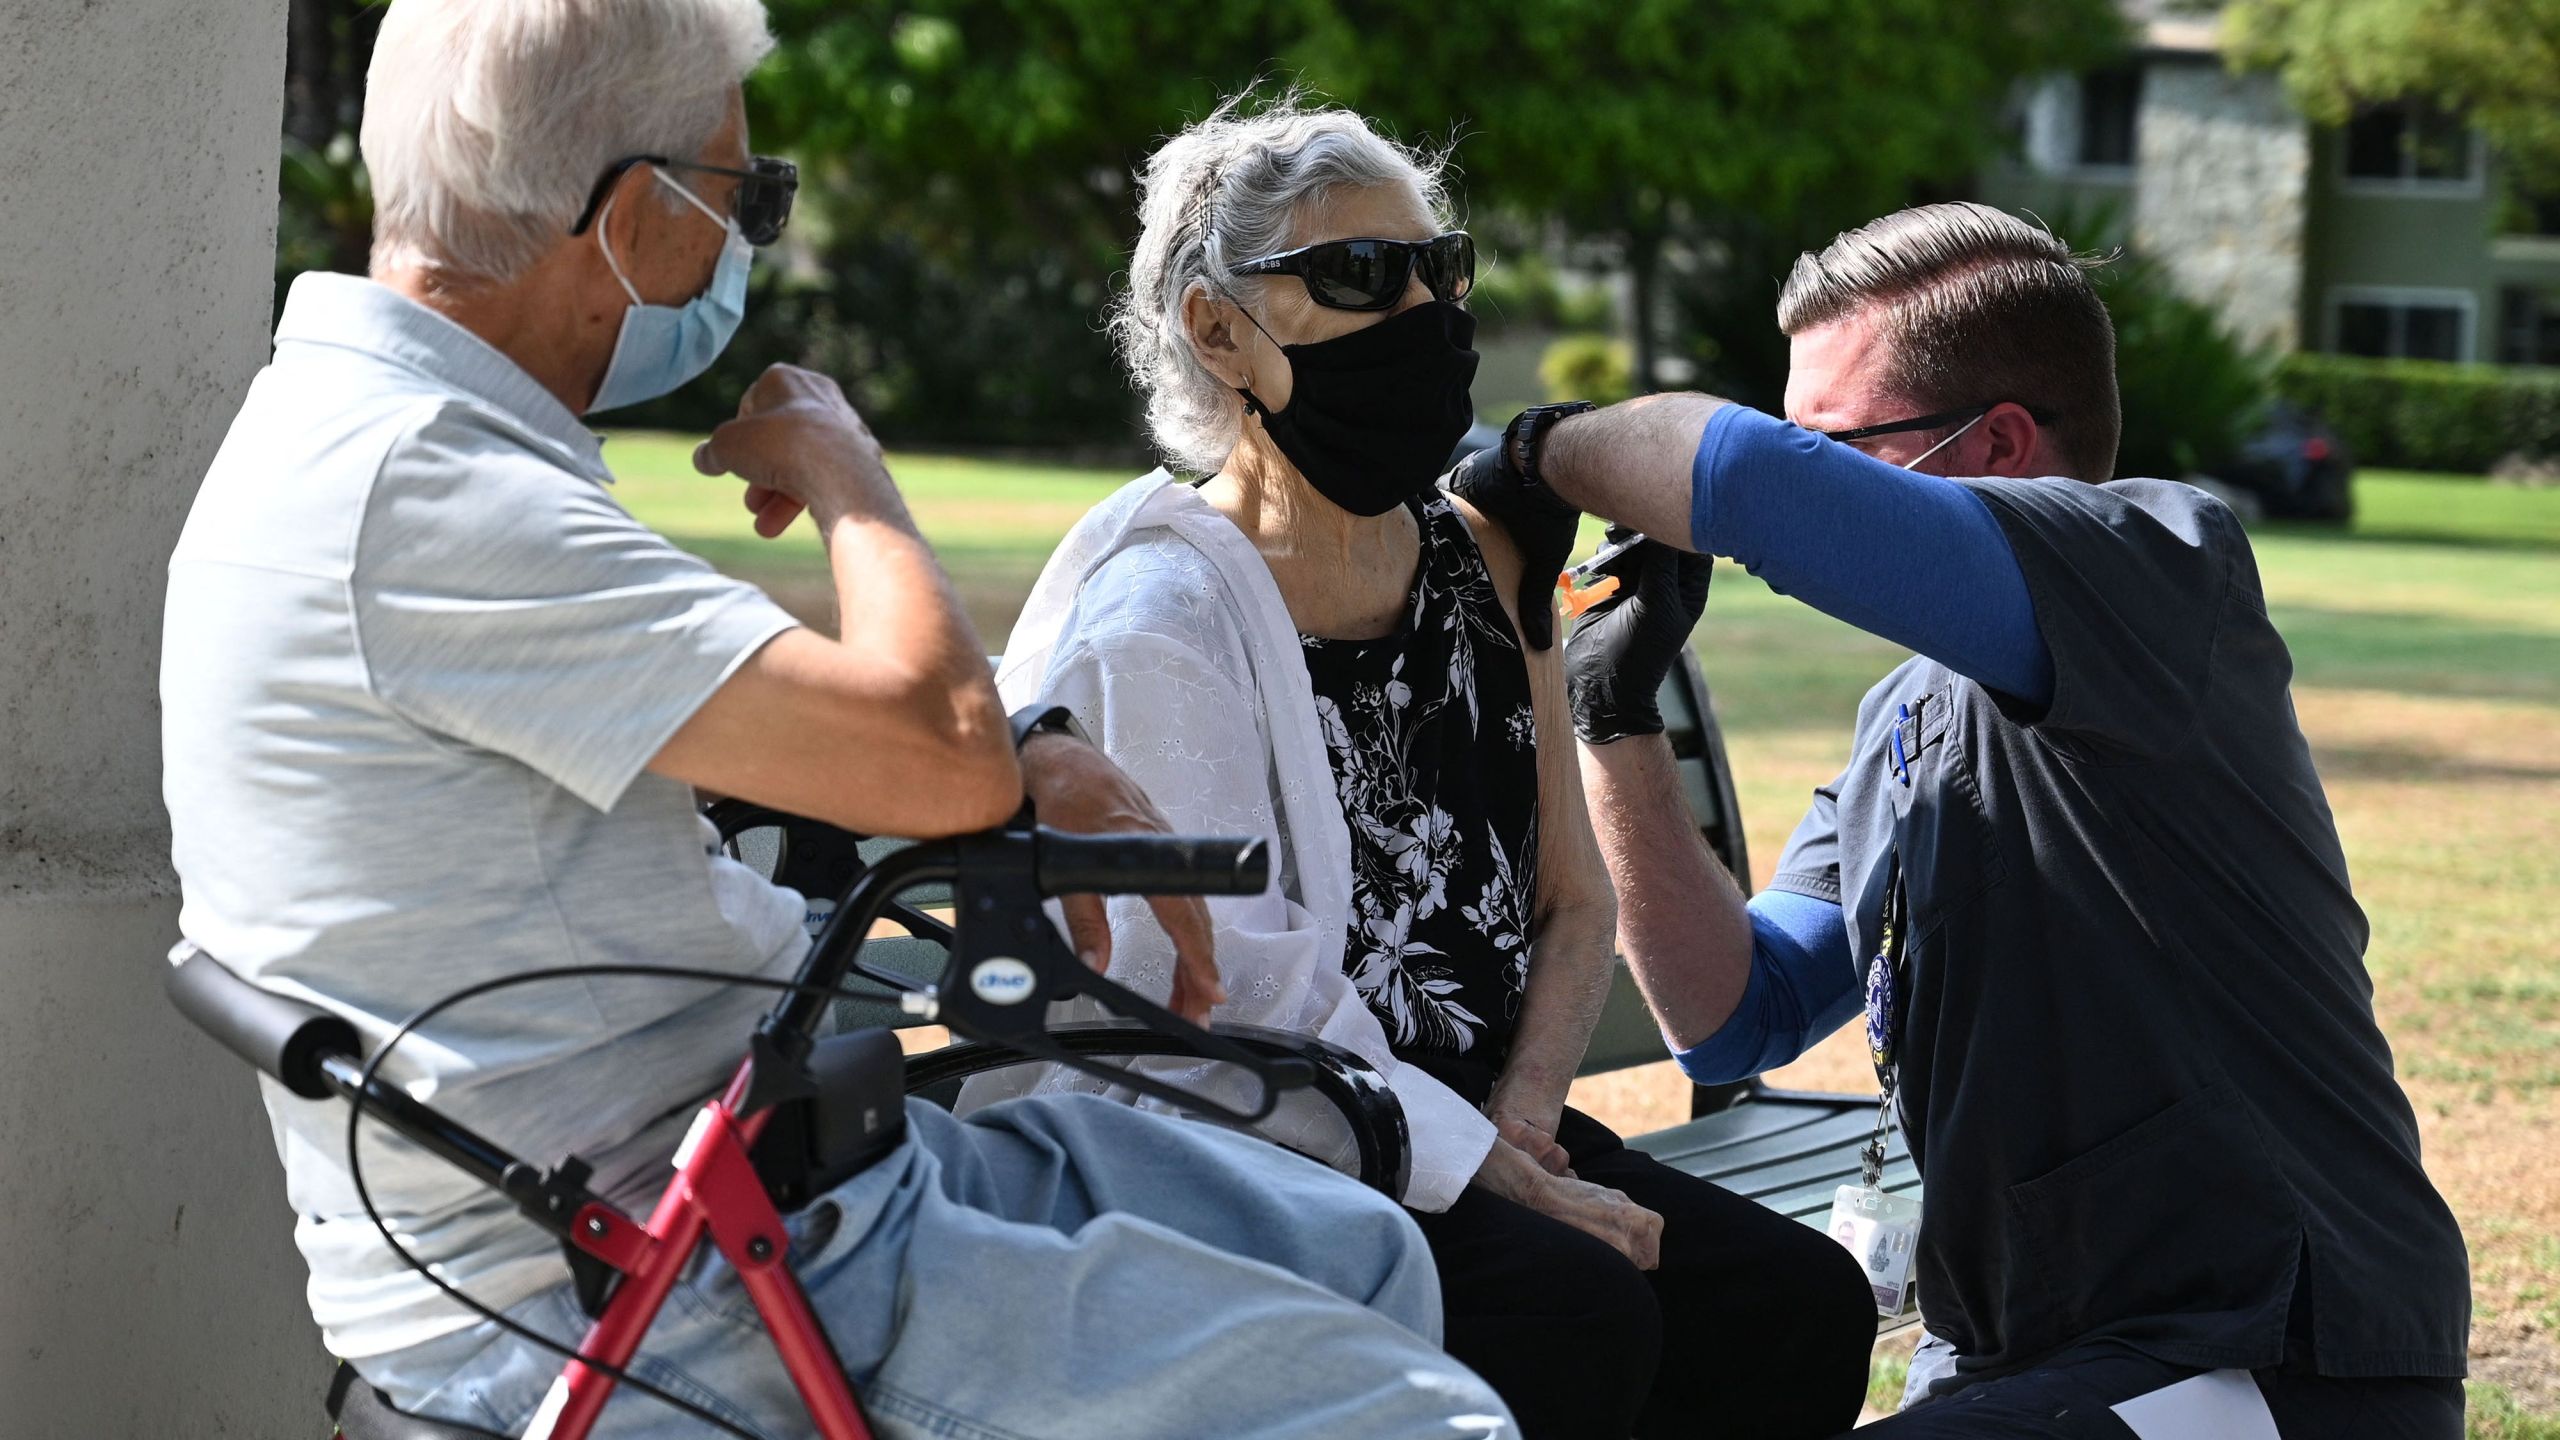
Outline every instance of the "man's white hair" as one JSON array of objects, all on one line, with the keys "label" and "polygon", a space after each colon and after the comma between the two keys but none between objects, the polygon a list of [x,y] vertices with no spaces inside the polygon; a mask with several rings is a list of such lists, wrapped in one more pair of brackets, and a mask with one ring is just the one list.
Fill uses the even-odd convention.
[{"label": "man's white hair", "polygon": [[1307,108],[1293,92],[1247,115],[1240,108],[1246,97],[1232,97],[1156,150],[1139,178],[1142,229],[1132,256],[1128,287],[1113,305],[1109,327],[1131,381],[1145,398],[1147,424],[1158,449],[1178,468],[1207,473],[1221,467],[1241,436],[1241,407],[1236,394],[1202,364],[1191,347],[1182,318],[1185,301],[1196,290],[1249,300],[1267,280],[1235,276],[1231,266],[1313,240],[1298,228],[1328,193],[1343,187],[1406,184],[1440,225],[1449,223],[1444,157],[1406,147],[1377,133],[1363,118],[1341,107]]},{"label": "man's white hair", "polygon": [[731,90],[772,47],[761,0],[396,0],[384,18],[370,68],[360,142],[375,201],[374,269],[419,267],[451,282],[510,282],[567,233],[606,167],[636,153],[695,158],[725,123]]}]

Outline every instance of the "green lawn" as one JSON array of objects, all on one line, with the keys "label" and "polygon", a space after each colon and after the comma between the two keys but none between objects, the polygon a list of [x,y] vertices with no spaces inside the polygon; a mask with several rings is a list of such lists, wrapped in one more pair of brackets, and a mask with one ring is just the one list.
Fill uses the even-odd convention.
[{"label": "green lawn", "polygon": [[[1125,474],[930,456],[900,456],[893,467],[910,506],[955,580],[990,650],[1000,648],[1022,600],[1058,538],[1094,503],[1131,477]],[[736,482],[703,478],[691,468],[691,441],[661,435],[625,433],[609,440],[606,455],[620,478],[616,488],[625,506],[682,545],[732,573],[752,578],[801,616],[822,623],[832,610],[832,598],[818,539],[805,523],[773,541],[760,540],[748,526]]]},{"label": "green lawn", "polygon": [[[2359,518],[2348,529],[2266,525],[2256,539],[2265,592],[2296,657],[2296,706],[2315,747],[2372,925],[2376,1001],[2426,1132],[2429,1166],[2462,1217],[2473,1251],[2477,1294],[2475,1435],[2523,1440],[2560,1435],[2560,1048],[2560,492],[2497,488],[2475,480],[2368,471],[2358,482]],[[1697,642],[1724,720],[1757,866],[1765,874],[1812,787],[1837,770],[1854,704],[1899,652],[1780,597],[1727,565]],[[905,455],[893,465],[923,528],[951,569],[989,647],[997,647],[1055,538],[1126,474]],[[805,526],[770,544],[748,532],[735,483],[694,476],[681,440],[624,434],[608,447],[625,505],[673,538],[822,623],[830,602],[818,547]],[[1683,1092],[1667,1068],[1612,1078],[1604,1101],[1625,1124],[1674,1118]],[[1781,1081],[1837,1089],[1869,1084],[1860,1047],[1845,1035],[1782,1073]]]}]

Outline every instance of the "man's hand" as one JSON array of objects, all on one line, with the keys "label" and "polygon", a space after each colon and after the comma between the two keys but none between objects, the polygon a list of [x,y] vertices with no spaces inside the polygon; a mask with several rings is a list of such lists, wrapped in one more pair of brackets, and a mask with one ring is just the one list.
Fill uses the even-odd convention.
[{"label": "man's hand", "polygon": [[1640,542],[1599,567],[1599,573],[1618,578],[1618,591],[1585,611],[1572,627],[1565,654],[1568,702],[1577,734],[1587,743],[1602,744],[1636,735],[1660,734],[1664,727],[1659,711],[1659,691],[1703,613],[1712,575],[1713,557],[1682,551],[1614,525],[1606,532],[1609,545],[1632,539]]},{"label": "man's hand", "polygon": [[1510,459],[1507,444],[1496,444],[1467,457],[1448,475],[1448,489],[1506,528],[1522,556],[1518,617],[1523,636],[1533,649],[1545,650],[1553,646],[1553,596],[1557,579],[1572,551],[1581,513],[1543,490],[1531,491]]},{"label": "man's hand", "polygon": [[[1019,753],[1024,782],[1039,821],[1054,828],[1081,833],[1170,833],[1170,824],[1134,782],[1098,749],[1067,734],[1041,733],[1030,736]],[[1215,960],[1212,927],[1205,901],[1197,896],[1152,896],[1147,901],[1176,948],[1176,966],[1167,1007],[1195,1024],[1206,1024],[1210,1008],[1228,999]],[[1081,959],[1096,972],[1108,969],[1113,943],[1102,896],[1086,894],[1061,897],[1071,942]]]},{"label": "man's hand", "polygon": [[743,498],[760,536],[778,537],[804,510],[812,511],[823,535],[839,516],[849,513],[882,514],[904,522],[904,509],[876,439],[832,378],[794,366],[777,363],[766,370],[742,396],[738,417],[719,426],[694,450],[694,467],[704,475],[734,474],[748,482]]}]

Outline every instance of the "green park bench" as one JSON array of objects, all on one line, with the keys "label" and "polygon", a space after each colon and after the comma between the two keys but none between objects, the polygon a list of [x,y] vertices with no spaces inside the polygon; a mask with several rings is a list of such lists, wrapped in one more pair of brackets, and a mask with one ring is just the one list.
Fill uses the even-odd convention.
[{"label": "green park bench", "polygon": [[[1826,1222],[1837,1186],[1858,1181],[1861,1149],[1871,1134],[1876,1105],[1872,1094],[1834,1094],[1774,1089],[1757,1080],[1692,1089],[1689,1121],[1629,1138],[1629,1143],[1664,1162],[1815,1227]],[[1660,702],[1686,797],[1704,840],[1748,889],[1750,870],[1739,808],[1707,684],[1692,655],[1666,681]],[[855,838],[747,807],[713,807],[733,855],[809,893],[832,893],[859,861],[875,860],[901,842]],[[1580,1074],[1596,1075],[1667,1060],[1665,1044],[1621,958]],[[947,930],[932,913],[948,893],[927,889],[909,893],[909,909],[898,917],[913,933],[870,941],[864,960],[927,984],[942,974]],[[956,1099],[962,1076],[991,1068],[984,1056],[962,1056],[957,1047],[939,1062],[932,1051],[910,1058],[910,1091],[947,1106]],[[838,1026],[910,1027],[931,1022],[905,1011],[884,991],[878,998],[838,1001]],[[1915,1194],[1921,1189],[1917,1168],[1897,1130],[1888,1151],[1882,1186],[1895,1194]],[[1880,1331],[1916,1322],[1915,1306],[1881,1322]]]}]

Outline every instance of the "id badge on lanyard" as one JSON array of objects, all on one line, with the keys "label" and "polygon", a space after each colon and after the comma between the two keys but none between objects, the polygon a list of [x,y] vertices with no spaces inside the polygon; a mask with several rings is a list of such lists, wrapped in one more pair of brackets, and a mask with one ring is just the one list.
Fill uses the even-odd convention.
[{"label": "id badge on lanyard", "polygon": [[[1903,878],[1898,848],[1889,858],[1878,946],[1868,965],[1865,990],[1865,1027],[1880,1086],[1876,1127],[1861,1154],[1861,1183],[1838,1186],[1826,1230],[1858,1260],[1867,1277],[1880,1317],[1899,1316],[1910,1299],[1921,1213],[1919,1199],[1887,1194],[1880,1188],[1886,1150],[1895,1118],[1894,1104],[1898,1087],[1898,1044],[1906,970]],[[1898,723],[1892,737],[1895,775],[1909,785],[1909,758]],[[1899,717],[1906,723],[1913,717],[1907,705]]]}]

